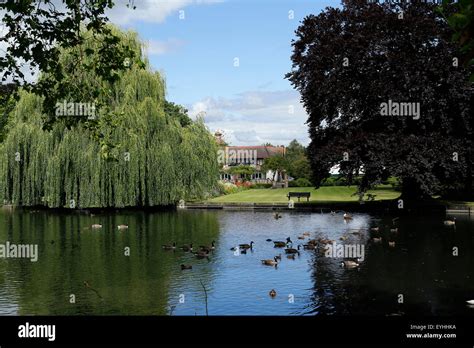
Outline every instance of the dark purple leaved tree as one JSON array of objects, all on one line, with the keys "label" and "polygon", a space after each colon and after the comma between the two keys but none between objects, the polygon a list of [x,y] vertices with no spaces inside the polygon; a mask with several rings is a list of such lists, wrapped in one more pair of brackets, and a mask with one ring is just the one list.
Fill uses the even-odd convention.
[{"label": "dark purple leaved tree", "polygon": [[377,4],[362,0],[346,0],[341,8],[328,8],[318,15],[307,16],[297,30],[293,46],[293,70],[286,76],[299,92],[309,116],[308,121],[311,142],[308,150],[315,182],[319,182],[329,175],[329,170],[336,165],[340,165],[340,172],[349,178],[362,174],[360,189],[363,191],[390,176],[397,176],[402,181],[402,196],[413,199],[439,194],[459,193],[472,197],[473,150],[473,85],[466,80],[469,73],[458,60],[457,46],[451,41],[452,31],[435,9],[437,5],[422,3],[403,4]]}]

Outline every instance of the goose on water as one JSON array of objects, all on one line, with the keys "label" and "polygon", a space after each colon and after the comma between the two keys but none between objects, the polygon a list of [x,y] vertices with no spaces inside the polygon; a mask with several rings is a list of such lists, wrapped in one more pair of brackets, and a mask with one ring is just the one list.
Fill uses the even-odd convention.
[{"label": "goose on water", "polygon": [[446,220],[443,222],[445,226],[453,226],[455,225],[455,221],[456,219],[454,216],[453,219],[449,220]]},{"label": "goose on water", "polygon": [[162,248],[165,250],[172,250],[176,249],[176,244],[177,243],[173,242],[172,245],[162,245]]},{"label": "goose on water", "polygon": [[204,251],[209,252],[215,250],[215,241],[212,241],[211,245],[205,246],[201,246],[199,247],[201,251]]},{"label": "goose on water", "polygon": [[355,261],[350,260],[346,260],[341,262],[341,266],[347,268],[354,268],[359,267],[359,263]]},{"label": "goose on water", "polygon": [[198,259],[202,259],[207,258],[209,261],[209,253],[202,251],[197,251],[199,252],[195,252],[194,254]]},{"label": "goose on water", "polygon": [[353,219],[353,216],[351,214],[345,213],[344,213],[343,217],[345,220],[349,220]]},{"label": "goose on water", "polygon": [[250,244],[239,244],[239,248],[242,249],[252,249],[253,247],[254,242],[252,241],[251,240]]},{"label": "goose on water", "polygon": [[288,248],[284,249],[286,254],[294,254],[299,253],[300,247],[302,246],[298,245],[297,248],[298,249],[292,248]]},{"label": "goose on water", "polygon": [[180,247],[180,249],[186,252],[187,251],[193,251],[193,243],[189,244],[186,244]]},{"label": "goose on water", "polygon": [[274,241],[273,244],[274,242],[274,247],[277,248],[285,247],[287,244],[286,242],[280,241]]},{"label": "goose on water", "polygon": [[268,259],[262,260],[261,261],[263,265],[272,266],[276,266],[278,264],[278,260],[276,256],[272,259]]}]

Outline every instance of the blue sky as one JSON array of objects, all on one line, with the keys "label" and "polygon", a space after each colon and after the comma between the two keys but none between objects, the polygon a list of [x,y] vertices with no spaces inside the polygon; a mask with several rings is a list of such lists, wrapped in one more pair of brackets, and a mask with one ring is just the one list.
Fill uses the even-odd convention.
[{"label": "blue sky", "polygon": [[205,122],[211,131],[218,129],[223,130],[227,141],[235,145],[257,145],[266,142],[285,145],[294,138],[305,144],[309,142],[305,123],[307,116],[299,102],[299,95],[283,77],[291,68],[291,41],[294,37],[294,31],[305,16],[312,13],[317,14],[326,6],[338,6],[340,1],[330,0],[169,0],[135,0],[137,10],[128,10],[119,0],[117,6],[110,14],[111,20],[122,27],[136,30],[148,45],[149,58],[153,68],[164,73],[167,83],[167,98],[188,108],[193,117],[201,111],[205,112]]}]

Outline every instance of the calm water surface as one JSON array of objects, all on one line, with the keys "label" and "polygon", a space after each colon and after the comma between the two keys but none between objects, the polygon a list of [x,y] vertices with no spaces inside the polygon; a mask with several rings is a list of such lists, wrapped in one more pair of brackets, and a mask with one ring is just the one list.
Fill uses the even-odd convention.
[{"label": "calm water surface", "polygon": [[[455,228],[443,227],[443,217],[400,218],[397,222],[399,233],[390,237],[393,216],[373,216],[355,213],[353,221],[346,223],[341,215],[298,212],[284,212],[282,219],[274,220],[272,212],[248,211],[187,211],[146,213],[133,211],[91,215],[18,210],[13,212],[0,211],[0,243],[38,244],[39,258],[36,263],[26,259],[0,259],[0,315],[206,315],[204,286],[207,290],[208,310],[209,315],[312,315],[325,314],[348,315],[355,314],[378,315],[409,314],[452,315],[456,314],[473,315],[474,309],[466,305],[465,300],[474,299],[474,219],[459,216]],[[302,250],[295,260],[286,259],[283,249],[276,249],[266,239],[283,240],[290,236],[295,245],[307,243],[296,238],[306,231],[311,232],[311,238],[329,238],[339,243],[364,244],[365,258],[359,269],[345,269],[340,266],[341,259],[329,258],[318,252]],[[217,248],[209,259],[198,260],[193,254],[180,251],[166,251],[160,246],[174,242],[181,244],[210,245],[214,239]],[[254,248],[246,254],[235,255],[230,247],[254,241]],[[282,260],[277,268],[262,265],[260,259],[269,259],[281,252]],[[374,244],[371,240],[373,226],[381,226],[382,244]],[[180,264],[192,264],[193,270],[180,271]],[[128,230],[117,230],[118,224],[128,224]],[[90,229],[91,224],[103,224],[103,229]],[[278,295],[272,299],[267,293],[274,288]],[[395,249],[388,246],[388,239],[396,241]],[[403,295],[404,304],[398,304],[399,294]],[[453,256],[453,246],[458,248],[458,256]],[[126,248],[130,248],[130,256],[126,256]],[[72,293],[76,303],[70,303]],[[348,236],[344,242],[340,236]]]}]

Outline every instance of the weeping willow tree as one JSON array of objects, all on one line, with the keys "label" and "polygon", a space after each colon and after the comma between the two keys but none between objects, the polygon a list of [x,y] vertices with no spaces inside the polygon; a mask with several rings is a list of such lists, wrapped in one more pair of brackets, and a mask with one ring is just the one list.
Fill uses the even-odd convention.
[{"label": "weeping willow tree", "polygon": [[[23,206],[65,207],[69,208],[154,206],[174,204],[181,199],[199,198],[204,196],[215,184],[218,173],[215,142],[201,119],[183,126],[177,116],[165,113],[165,81],[159,73],[152,71],[136,34],[132,32],[120,33],[121,42],[132,53],[125,69],[118,69],[116,82],[112,83],[99,78],[92,72],[80,69],[77,58],[82,57],[81,64],[93,64],[102,57],[98,56],[87,56],[88,46],[98,44],[93,37],[80,47],[63,51],[61,55],[65,68],[64,72],[69,82],[67,102],[91,102],[97,106],[95,118],[74,116],[60,117],[51,123],[51,115],[43,111],[41,98],[25,91],[20,92],[20,97],[9,118],[8,133],[0,148],[0,202]],[[44,73],[41,77],[54,83],[54,77]]]}]

